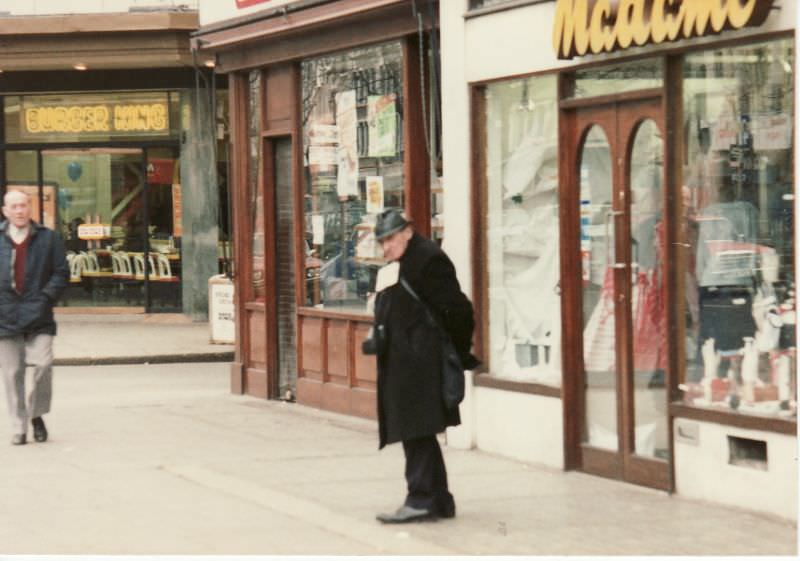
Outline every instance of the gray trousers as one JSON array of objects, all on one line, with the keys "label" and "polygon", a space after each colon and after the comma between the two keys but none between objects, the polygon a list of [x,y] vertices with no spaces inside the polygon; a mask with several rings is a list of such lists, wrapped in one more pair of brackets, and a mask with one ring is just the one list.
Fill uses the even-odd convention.
[{"label": "gray trousers", "polygon": [[[27,426],[29,419],[41,416],[50,411],[52,392],[53,335],[39,334],[0,338],[0,371],[4,383],[13,434],[27,434]],[[29,390],[26,396],[26,370],[30,365],[32,373]]]}]

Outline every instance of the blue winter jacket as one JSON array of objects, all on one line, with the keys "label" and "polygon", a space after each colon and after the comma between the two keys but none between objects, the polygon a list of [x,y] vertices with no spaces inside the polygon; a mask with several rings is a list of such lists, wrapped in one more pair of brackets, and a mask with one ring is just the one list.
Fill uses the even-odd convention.
[{"label": "blue winter jacket", "polygon": [[31,237],[27,253],[23,294],[18,294],[12,285],[13,272],[12,263],[13,246],[8,233],[8,221],[3,221],[0,225],[0,338],[25,334],[56,334],[56,326],[53,315],[53,307],[69,281],[69,271],[66,260],[63,242],[56,232],[31,221]]}]

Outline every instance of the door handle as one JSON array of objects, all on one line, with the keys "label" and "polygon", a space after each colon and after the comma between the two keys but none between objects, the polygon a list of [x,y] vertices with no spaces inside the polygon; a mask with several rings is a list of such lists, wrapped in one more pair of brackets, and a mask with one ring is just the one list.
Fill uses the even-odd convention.
[{"label": "door handle", "polygon": [[627,265],[626,263],[622,262],[617,262],[619,263],[614,263],[610,265],[609,264],[610,268],[615,269],[625,269]]}]

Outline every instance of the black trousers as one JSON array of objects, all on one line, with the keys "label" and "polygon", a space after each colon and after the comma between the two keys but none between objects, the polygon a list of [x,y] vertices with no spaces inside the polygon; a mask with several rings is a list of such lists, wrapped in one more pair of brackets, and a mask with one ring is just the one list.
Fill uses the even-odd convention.
[{"label": "black trousers", "polygon": [[405,502],[406,505],[415,508],[427,509],[439,514],[444,515],[455,512],[455,505],[453,497],[448,489],[446,468],[438,441],[435,435],[410,440],[402,441],[406,460],[405,474],[408,492]]}]

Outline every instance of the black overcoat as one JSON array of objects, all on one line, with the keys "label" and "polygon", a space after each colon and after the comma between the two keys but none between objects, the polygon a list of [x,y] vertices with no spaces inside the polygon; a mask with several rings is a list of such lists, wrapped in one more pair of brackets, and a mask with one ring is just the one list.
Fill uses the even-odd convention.
[{"label": "black overcoat", "polygon": [[[461,423],[458,408],[447,410],[443,403],[441,389],[441,347],[439,332],[427,318],[424,307],[399,282],[377,293],[375,304],[375,324],[385,326],[386,340],[378,354],[378,408],[380,448],[390,443],[436,434]],[[452,262],[436,243],[414,233],[405,252],[399,261],[400,274],[434,313],[440,323],[447,331],[460,355],[465,369],[474,368],[479,362],[469,353],[474,325],[472,306],[460,288]]]},{"label": "black overcoat", "polygon": [[3,221],[0,225],[0,337],[6,337],[26,334],[56,334],[56,325],[53,314],[53,306],[69,283],[69,271],[66,261],[63,243],[59,235],[52,230],[31,221],[30,228],[30,240],[27,253],[23,294],[18,294],[12,286],[13,271],[11,265],[13,246],[7,233],[8,221]]}]

